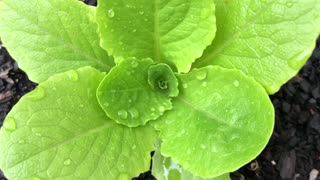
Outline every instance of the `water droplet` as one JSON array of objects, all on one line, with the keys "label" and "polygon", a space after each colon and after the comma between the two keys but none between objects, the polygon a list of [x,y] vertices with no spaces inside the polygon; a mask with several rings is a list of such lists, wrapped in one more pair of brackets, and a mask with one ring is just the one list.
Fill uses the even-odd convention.
[{"label": "water droplet", "polygon": [[118,111],[118,116],[122,119],[127,119],[128,115],[127,111],[123,110],[119,110],[121,111]]},{"label": "water droplet", "polygon": [[70,165],[71,163],[71,159],[68,159],[64,161],[63,164],[66,165]]},{"label": "water droplet", "polygon": [[202,80],[206,79],[207,75],[207,71],[203,70],[198,72],[197,71],[196,77],[198,80]]},{"label": "water droplet", "polygon": [[204,87],[208,86],[207,85],[207,82],[203,82],[202,85]]},{"label": "water droplet", "polygon": [[288,60],[288,64],[291,68],[295,70],[299,70],[304,64],[306,59],[310,56],[311,51],[310,51],[308,47],[307,50],[305,50],[301,52],[298,53]]},{"label": "water droplet", "polygon": [[16,129],[16,123],[14,119],[10,117],[7,117],[3,123],[3,125],[4,129],[8,131],[12,131]]},{"label": "water droplet", "polygon": [[39,86],[35,89],[35,90],[28,94],[28,98],[29,96],[30,100],[35,101],[39,100],[45,97],[45,89],[43,87]]},{"label": "water droplet", "polygon": [[188,155],[192,154],[191,153],[191,149],[188,149],[187,152]]},{"label": "water droplet", "polygon": [[66,72],[68,77],[71,81],[78,81],[79,79],[79,77],[77,71],[73,70],[70,70]]},{"label": "water droplet", "polygon": [[237,80],[233,82],[233,84],[235,87],[239,87],[239,80],[238,82]]},{"label": "water droplet", "polygon": [[132,148],[132,150],[136,149],[136,145],[133,145]]},{"label": "water droplet", "polygon": [[187,83],[184,83],[182,84],[183,88],[186,88],[184,89],[188,88],[188,84]]},{"label": "water droplet", "polygon": [[139,11],[139,14],[142,15],[144,14],[144,11]]},{"label": "water droplet", "polygon": [[165,107],[164,106],[160,106],[159,108],[158,106],[158,110],[161,112],[164,112],[165,111]]},{"label": "water droplet", "polygon": [[214,145],[212,145],[211,148],[211,152],[214,152],[212,153],[218,152],[218,150],[216,146]]},{"label": "water droplet", "polygon": [[202,144],[201,143],[201,148],[204,149],[206,148],[206,145]]},{"label": "water droplet", "polygon": [[104,102],[104,106],[107,107],[110,105],[107,101],[105,104]]},{"label": "water droplet", "polygon": [[135,108],[131,108],[130,110],[129,108],[129,113],[131,117],[131,119],[135,119],[139,117],[139,113]]},{"label": "water droplet", "polygon": [[190,166],[190,164],[186,162],[182,167],[185,169],[188,169]]},{"label": "water droplet", "polygon": [[149,110],[154,111],[155,111],[155,108],[152,108]]},{"label": "water droplet", "polygon": [[138,30],[135,29],[133,29],[132,32],[134,33]]},{"label": "water droplet", "polygon": [[108,12],[108,16],[109,18],[113,18],[115,15],[115,11],[114,13],[113,9],[109,9]]},{"label": "water droplet", "polygon": [[293,3],[291,2],[287,2],[286,5],[288,7],[292,7],[293,5]]},{"label": "water droplet", "polygon": [[136,68],[139,64],[140,63],[136,60],[132,60],[131,62],[131,66],[134,68]]}]

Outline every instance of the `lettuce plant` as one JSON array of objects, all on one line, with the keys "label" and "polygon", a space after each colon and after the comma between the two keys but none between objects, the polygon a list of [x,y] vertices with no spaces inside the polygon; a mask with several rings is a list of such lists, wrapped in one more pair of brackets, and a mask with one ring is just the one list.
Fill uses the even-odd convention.
[{"label": "lettuce plant", "polygon": [[320,2],[316,0],[263,0],[259,1],[249,0],[152,0],[99,0],[97,8],[88,6],[77,0],[43,0],[39,1],[15,0],[1,0],[0,5],[0,38],[11,54],[31,79],[40,84],[37,88],[23,97],[7,116],[0,132],[0,167],[9,179],[129,179],[149,169],[151,157],[149,152],[156,151],[153,160],[152,172],[159,179],[228,179],[228,173],[237,169],[256,157],[266,145],[272,133],[274,122],[274,111],[268,95],[277,92],[283,84],[297,73],[313,50],[315,40],[320,30]]}]

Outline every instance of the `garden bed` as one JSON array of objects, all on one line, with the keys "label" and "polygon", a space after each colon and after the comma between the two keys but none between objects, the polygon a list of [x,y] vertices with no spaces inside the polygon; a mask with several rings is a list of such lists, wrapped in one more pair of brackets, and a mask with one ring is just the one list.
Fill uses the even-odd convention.
[{"label": "garden bed", "polygon": [[[318,170],[320,170],[320,39],[318,39],[317,46],[309,60],[299,74],[286,83],[277,94],[271,96],[271,98],[276,110],[276,121],[274,131],[270,140],[264,151],[253,161],[232,174],[232,179],[316,179],[318,175]],[[0,127],[6,115],[12,107],[22,96],[36,87],[36,84],[28,80],[26,74],[18,68],[18,66],[9,55],[5,48],[1,47],[0,52]],[[149,172],[141,175],[138,179],[144,180],[149,179],[154,179]],[[95,1],[88,1],[89,4],[95,5]],[[1,173],[0,179],[5,179]]]}]

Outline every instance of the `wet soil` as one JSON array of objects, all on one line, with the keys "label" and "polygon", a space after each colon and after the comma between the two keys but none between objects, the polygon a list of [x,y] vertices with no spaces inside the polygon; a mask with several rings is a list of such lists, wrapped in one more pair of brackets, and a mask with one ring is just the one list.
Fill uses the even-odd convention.
[{"label": "wet soil", "polygon": [[[300,72],[282,87],[279,92],[272,96],[271,99],[274,105],[276,114],[274,131],[270,140],[267,146],[261,154],[254,160],[237,171],[231,174],[232,179],[249,180],[275,179],[292,180],[320,180],[319,172],[320,168],[320,38],[318,38],[317,45],[312,55]],[[8,53],[5,48],[0,45],[0,127],[4,119],[7,114],[23,95],[35,88],[36,84],[30,81],[27,76],[18,66]],[[145,172],[134,180],[153,180],[155,179],[150,172]],[[96,5],[96,0],[88,0],[85,2],[91,5]],[[0,180],[5,179],[0,170]]]}]

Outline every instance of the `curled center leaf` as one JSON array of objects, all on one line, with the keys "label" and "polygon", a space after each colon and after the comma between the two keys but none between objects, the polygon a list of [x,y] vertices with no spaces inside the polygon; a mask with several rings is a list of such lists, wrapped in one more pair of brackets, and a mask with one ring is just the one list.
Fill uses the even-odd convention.
[{"label": "curled center leaf", "polygon": [[161,116],[166,111],[172,109],[171,98],[177,96],[179,92],[178,89],[178,81],[170,67],[165,64],[154,64],[151,59],[138,60],[134,58],[124,60],[111,70],[109,74],[107,74],[100,84],[97,90],[97,97],[100,105],[107,115],[116,122],[131,127],[135,127],[140,125],[144,125],[150,120],[154,120]]},{"label": "curled center leaf", "polygon": [[166,64],[160,63],[161,64],[152,65],[148,70],[148,82],[151,87],[155,90],[169,97],[173,97],[177,96],[179,92],[178,87],[178,81],[170,67]]}]

